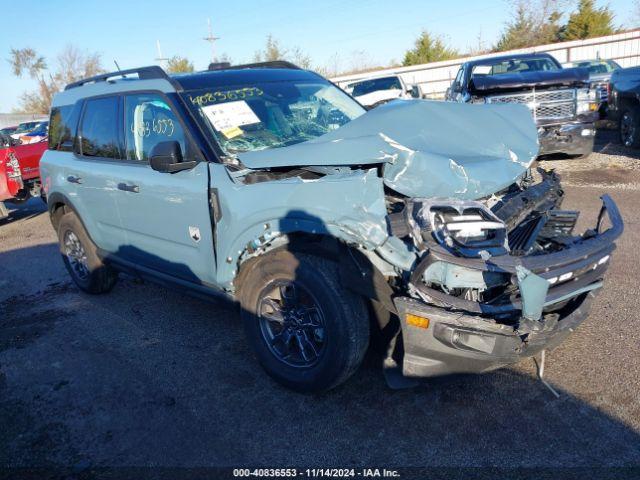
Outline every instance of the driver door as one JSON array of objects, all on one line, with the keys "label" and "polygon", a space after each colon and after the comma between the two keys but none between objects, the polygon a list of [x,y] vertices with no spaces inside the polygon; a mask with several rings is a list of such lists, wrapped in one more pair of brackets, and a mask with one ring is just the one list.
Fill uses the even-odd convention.
[{"label": "driver door", "polygon": [[199,162],[193,169],[174,173],[164,173],[153,170],[148,161],[151,150],[157,143],[165,141],[178,141],[185,161],[194,160],[194,154],[184,128],[168,99],[159,93],[137,93],[124,95],[124,106],[125,148],[128,167],[119,182],[118,206],[121,216],[122,227],[126,234],[128,243],[120,252],[123,259],[155,271],[197,284],[213,284],[215,276],[214,251],[208,195],[208,162]]}]

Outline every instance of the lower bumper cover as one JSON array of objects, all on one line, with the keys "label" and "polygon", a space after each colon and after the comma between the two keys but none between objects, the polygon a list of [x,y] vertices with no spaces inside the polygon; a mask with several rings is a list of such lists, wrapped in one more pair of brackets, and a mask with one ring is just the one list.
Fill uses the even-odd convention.
[{"label": "lower bumper cover", "polygon": [[542,126],[538,128],[541,155],[556,153],[562,153],[572,155],[585,155],[591,153],[593,149],[595,134],[595,125],[592,123],[580,123],[578,124],[568,124],[557,126]]},{"label": "lower bumper cover", "polygon": [[[588,315],[595,292],[588,292],[576,300],[576,307],[563,317],[553,314],[545,317],[542,330],[522,334],[511,326],[499,324],[486,318],[430,306],[420,301],[407,297],[396,298],[395,302],[401,322],[404,355],[401,373],[406,377],[433,377],[461,373],[480,373],[496,369],[517,362],[523,358],[533,356],[545,349],[553,348],[562,342]],[[406,318],[409,313],[430,319],[427,328],[407,324]]]}]

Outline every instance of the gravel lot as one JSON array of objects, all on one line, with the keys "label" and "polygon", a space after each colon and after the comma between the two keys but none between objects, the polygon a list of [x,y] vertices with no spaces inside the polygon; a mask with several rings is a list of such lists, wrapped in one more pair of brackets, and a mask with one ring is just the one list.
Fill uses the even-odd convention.
[{"label": "gravel lot", "polygon": [[593,224],[599,207],[599,194],[611,192],[627,223],[605,287],[589,319],[565,343],[547,356],[547,379],[562,395],[558,400],[536,379],[532,361],[489,374],[441,379],[411,390],[393,391],[386,386],[376,358],[372,356],[346,385],[321,396],[302,396],[279,387],[262,372],[245,343],[237,312],[232,306],[206,302],[147,283],[125,279],[107,296],[82,295],[71,283],[57,251],[56,239],[42,204],[34,200],[13,211],[10,220],[0,221],[0,466],[71,466],[84,471],[90,467],[137,466],[193,467],[212,466],[420,466],[579,467],[640,466],[640,335],[637,297],[640,266],[636,240],[640,234],[640,152],[628,152],[615,143],[613,132],[600,132],[596,152],[585,160],[556,160],[543,162],[562,171],[567,189],[566,207],[583,210],[582,227]]}]

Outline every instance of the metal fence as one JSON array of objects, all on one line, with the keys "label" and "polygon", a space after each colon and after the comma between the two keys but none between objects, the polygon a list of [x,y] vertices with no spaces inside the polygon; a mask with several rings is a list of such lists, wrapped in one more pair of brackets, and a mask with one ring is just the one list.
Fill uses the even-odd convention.
[{"label": "metal fence", "polygon": [[565,42],[481,55],[464,57],[451,60],[412,66],[383,69],[371,72],[340,76],[331,79],[341,87],[351,82],[375,76],[390,74],[400,75],[406,84],[419,86],[421,92],[428,98],[442,98],[462,63],[467,61],[501,55],[545,52],[554,56],[560,63],[564,63],[597,58],[614,60],[624,67],[628,67],[640,65],[640,29],[635,29],[616,34],[583,40]]},{"label": "metal fence", "polygon": [[0,113],[0,129],[6,127],[15,126],[23,122],[38,120],[43,120],[47,119],[47,115],[37,114],[20,114],[4,113]]}]

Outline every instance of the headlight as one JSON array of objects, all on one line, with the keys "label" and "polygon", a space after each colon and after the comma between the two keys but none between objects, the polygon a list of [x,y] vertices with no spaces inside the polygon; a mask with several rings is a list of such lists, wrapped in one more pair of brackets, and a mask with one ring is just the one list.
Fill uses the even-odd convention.
[{"label": "headlight", "polygon": [[597,111],[598,109],[597,92],[593,89],[577,89],[577,114],[582,114]]},{"label": "headlight", "polygon": [[452,199],[445,202],[423,201],[417,201],[414,218],[423,236],[430,235],[439,243],[449,249],[463,256],[474,257],[483,256],[483,250],[492,256],[508,253],[507,232],[504,223],[493,214],[489,209],[479,202],[467,201],[461,201]]}]

